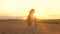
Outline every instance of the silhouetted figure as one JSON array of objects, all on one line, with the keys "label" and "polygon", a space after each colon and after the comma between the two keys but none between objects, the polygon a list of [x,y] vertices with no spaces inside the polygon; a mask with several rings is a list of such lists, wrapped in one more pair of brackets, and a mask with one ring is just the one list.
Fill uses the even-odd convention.
[{"label": "silhouetted figure", "polygon": [[34,16],[35,10],[33,9],[31,9],[27,18],[28,25],[31,26],[36,26],[36,16]]},{"label": "silhouetted figure", "polygon": [[28,25],[28,29],[30,33],[35,34],[36,34],[36,16],[34,15],[35,11],[34,9],[31,9],[27,18]]}]

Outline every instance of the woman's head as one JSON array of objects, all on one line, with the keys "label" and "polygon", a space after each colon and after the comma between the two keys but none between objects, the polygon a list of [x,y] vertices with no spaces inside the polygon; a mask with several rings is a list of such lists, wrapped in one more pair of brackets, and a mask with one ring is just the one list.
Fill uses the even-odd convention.
[{"label": "woman's head", "polygon": [[33,9],[32,10],[31,8],[30,13],[32,16],[35,12],[35,10]]}]

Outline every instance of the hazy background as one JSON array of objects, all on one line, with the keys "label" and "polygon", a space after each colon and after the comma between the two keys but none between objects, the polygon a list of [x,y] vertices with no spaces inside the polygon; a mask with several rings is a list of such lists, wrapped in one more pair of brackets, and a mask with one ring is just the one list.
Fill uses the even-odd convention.
[{"label": "hazy background", "polygon": [[26,18],[29,12],[32,8],[34,8],[36,12],[40,13],[39,14],[38,18],[41,19],[39,18],[43,19],[41,18],[46,19],[60,19],[60,0],[0,0],[0,14],[1,18],[0,16],[1,20],[3,17],[3,19],[10,18]]}]

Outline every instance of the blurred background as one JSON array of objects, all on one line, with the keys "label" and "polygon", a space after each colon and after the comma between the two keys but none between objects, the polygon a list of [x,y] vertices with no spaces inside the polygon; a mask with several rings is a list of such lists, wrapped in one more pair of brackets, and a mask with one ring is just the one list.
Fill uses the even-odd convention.
[{"label": "blurred background", "polygon": [[14,18],[15,19],[16,18],[21,19],[19,18],[26,19],[27,15],[28,17],[29,12],[32,8],[35,9],[36,12],[39,13],[38,17],[36,18],[41,19],[60,19],[60,0],[0,0],[0,19],[9,19]]}]

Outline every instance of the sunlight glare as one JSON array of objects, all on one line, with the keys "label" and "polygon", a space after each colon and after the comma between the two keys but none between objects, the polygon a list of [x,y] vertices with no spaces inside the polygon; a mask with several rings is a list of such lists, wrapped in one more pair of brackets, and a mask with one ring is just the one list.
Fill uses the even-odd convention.
[{"label": "sunlight glare", "polygon": [[38,18],[39,14],[38,12],[35,12],[34,15],[35,16]]}]

